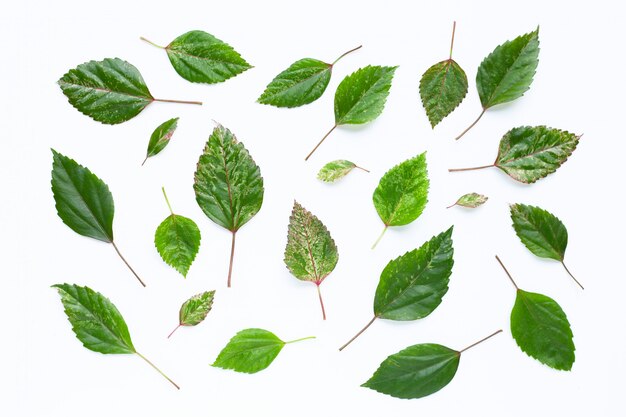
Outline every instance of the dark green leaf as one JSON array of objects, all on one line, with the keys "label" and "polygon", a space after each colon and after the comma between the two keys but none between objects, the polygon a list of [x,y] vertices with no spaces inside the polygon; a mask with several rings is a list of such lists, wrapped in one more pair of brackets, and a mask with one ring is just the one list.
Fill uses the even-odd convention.
[{"label": "dark green leaf", "polygon": [[87,349],[105,354],[129,354],[136,353],[126,324],[121,314],[109,299],[87,287],[67,284],[57,284],[52,287],[57,289],[69,320],[76,336]]},{"label": "dark green leaf", "polygon": [[512,101],[520,97],[530,88],[538,63],[539,46],[538,29],[534,31],[518,37],[499,46],[483,60],[478,69],[476,80],[477,87],[483,108],[486,109],[495,105]]},{"label": "dark green leaf", "polygon": [[215,291],[208,291],[195,295],[183,303],[180,309],[179,316],[179,324],[182,326],[194,326],[203,321],[211,310],[214,298]]},{"label": "dark green leaf", "polygon": [[563,262],[568,239],[567,230],[561,221],[554,215],[538,207],[521,204],[514,204],[510,206],[511,217],[515,231],[522,242],[532,253],[539,257],[552,259]]},{"label": "dark green leaf", "polygon": [[150,157],[154,156],[161,152],[168,144],[177,127],[178,117],[176,117],[165,122],[156,128],[152,134],[149,142],[145,161]]},{"label": "dark green leaf", "polygon": [[468,81],[464,71],[451,57],[450,59],[440,62],[430,67],[423,75],[420,81],[420,96],[430,122],[433,128],[444,118],[452,112],[462,101],[466,95],[468,90]]},{"label": "dark green leaf", "polygon": [[112,59],[108,58],[101,61],[92,61],[79,65],[67,73],[57,82],[71,104],[82,113],[100,122],[107,124],[118,124],[133,118],[154,100],[138,70],[132,64],[117,58]]},{"label": "dark green leaf", "polygon": [[331,77],[332,65],[312,58],[304,58],[294,63],[288,68],[276,76],[268,85],[263,93],[258,99],[259,103],[282,107],[292,108],[308,104],[318,99],[325,92]]},{"label": "dark green leaf", "polygon": [[437,344],[417,344],[409,347],[395,354],[391,355],[383,361],[378,369],[373,375],[363,386],[397,398],[409,399],[425,397],[438,391],[447,385],[454,377],[460,361],[460,352],[448,348]]},{"label": "dark green leaf", "polygon": [[113,198],[107,185],[88,169],[80,165],[73,160],[53,150],[52,189],[58,215],[66,225],[79,234],[110,243],[113,241],[113,234],[112,225],[114,214],[114,205]]},{"label": "dark green leaf", "polygon": [[477,193],[469,193],[462,196],[458,199],[456,203],[448,207],[448,208],[452,207],[456,205],[468,208],[475,208],[480,206],[485,203],[489,198],[485,196]]},{"label": "dark green leaf", "polygon": [[575,347],[573,341],[573,334],[566,316],[560,306],[552,299],[542,294],[532,293],[518,289],[515,303],[511,315],[511,332],[519,347],[530,356],[551,367],[558,370],[570,370],[575,360]]}]

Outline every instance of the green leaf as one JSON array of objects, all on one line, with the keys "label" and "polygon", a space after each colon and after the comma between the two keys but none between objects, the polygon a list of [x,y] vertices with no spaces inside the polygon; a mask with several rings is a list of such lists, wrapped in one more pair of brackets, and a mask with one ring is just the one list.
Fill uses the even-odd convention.
[{"label": "green leaf", "polygon": [[266,104],[281,107],[293,108],[308,104],[318,99],[325,91],[330,81],[332,69],[332,65],[316,59],[309,58],[305,58],[295,62],[287,69],[276,76],[268,85],[257,101],[262,104]]},{"label": "green leaf", "polygon": [[462,68],[453,59],[449,59],[431,66],[423,75],[420,81],[420,96],[430,122],[433,128],[456,108],[462,101],[466,95],[468,90],[468,83],[466,75]]},{"label": "green leaf", "polygon": [[113,242],[113,233],[112,226],[114,214],[114,205],[113,198],[107,185],[87,168],[80,165],[75,161],[53,150],[52,189],[58,215],[66,225],[79,234],[109,243]]},{"label": "green leaf", "polygon": [[506,42],[498,47],[482,61],[478,69],[476,79],[477,87],[481,102],[484,109],[500,104],[512,101],[522,96],[530,87],[538,64],[539,44],[539,27],[536,30]]},{"label": "green leaf", "polygon": [[87,349],[104,354],[129,354],[136,353],[126,324],[121,314],[109,299],[87,287],[68,284],[57,284],[52,287],[57,289],[74,333]]},{"label": "green leaf", "polygon": [[101,61],[89,61],[72,69],[59,79],[58,83],[71,104],[82,113],[100,122],[107,124],[118,124],[133,118],[154,100],[137,68],[129,63],[118,58],[108,58]]},{"label": "green leaf", "polygon": [[514,204],[510,206],[511,217],[515,231],[522,242],[532,253],[539,257],[552,259],[563,262],[568,239],[567,230],[561,221],[554,215],[538,207],[521,204]]},{"label": "green leaf", "polygon": [[575,347],[573,341],[573,334],[566,316],[556,301],[544,295],[525,291],[518,289],[515,303],[511,315],[511,333],[521,350],[541,362],[557,370],[570,370],[575,360]]},{"label": "green leaf", "polygon": [[252,67],[229,45],[210,34],[203,31],[195,30],[181,35],[164,48],[153,43],[144,38],[141,39],[155,46],[165,49],[172,66],[181,77],[191,82],[212,84],[222,82],[243,72]]},{"label": "green leaf", "polygon": [[475,208],[480,206],[485,203],[489,198],[485,196],[477,193],[469,193],[462,196],[452,205],[446,208],[450,208],[456,205],[468,208]]},{"label": "green leaf", "polygon": [[207,291],[193,296],[182,304],[179,314],[179,324],[182,326],[196,326],[205,319],[207,315],[211,310],[214,298],[215,291]]},{"label": "green leaf", "polygon": [[284,262],[291,273],[298,279],[315,283],[317,287],[324,321],[326,318],[325,311],[319,287],[324,280],[334,269],[338,261],[338,251],[334,241],[326,227],[318,218],[294,201],[293,207],[288,228],[288,239],[284,255]]},{"label": "green leaf", "polygon": [[352,162],[347,160],[334,160],[324,165],[317,174],[317,178],[322,181],[327,182],[334,182],[342,178],[352,171],[355,167],[356,168],[369,173],[369,171],[365,169],[358,166]]},{"label": "green leaf", "polygon": [[417,344],[409,347],[395,354],[391,355],[382,362],[380,366],[370,379],[361,386],[398,398],[411,399],[425,397],[438,391],[447,385],[455,376],[460,360],[460,352],[448,348],[438,344]]},{"label": "green leaf", "polygon": [[371,66],[367,66],[356,71],[344,78],[337,88],[335,96],[335,125],[352,124],[363,124],[374,120],[382,113],[391,85],[396,67]]},{"label": "green leaf", "polygon": [[178,271],[185,277],[199,249],[201,237],[200,231],[194,221],[186,217],[174,214],[169,203],[167,196],[163,187],[162,191],[171,213],[157,228],[154,239],[157,250],[164,261]]},{"label": "green leaf", "polygon": [[263,200],[264,188],[260,170],[246,149],[228,129],[218,124],[209,138],[197,165],[195,176],[194,188],[197,203],[206,215],[214,222],[233,233],[231,260],[228,281],[230,287],[235,238],[235,233],[260,210]]},{"label": "green leaf", "polygon": [[156,128],[152,134],[149,142],[146,157],[142,164],[142,165],[146,162],[148,158],[156,155],[162,151],[168,144],[177,127],[178,117],[169,120],[165,122]]},{"label": "green leaf", "polygon": [[285,344],[313,338],[309,337],[288,342],[284,342],[271,332],[261,329],[252,328],[243,330],[237,333],[221,351],[212,366],[250,374],[255,373],[267,368],[281,351]]},{"label": "green leaf", "polygon": [[390,226],[400,226],[409,224],[419,217],[423,211],[428,200],[428,192],[429,184],[425,152],[415,157],[407,160],[392,168],[384,174],[373,194],[373,202],[379,216],[385,225],[385,230]]}]

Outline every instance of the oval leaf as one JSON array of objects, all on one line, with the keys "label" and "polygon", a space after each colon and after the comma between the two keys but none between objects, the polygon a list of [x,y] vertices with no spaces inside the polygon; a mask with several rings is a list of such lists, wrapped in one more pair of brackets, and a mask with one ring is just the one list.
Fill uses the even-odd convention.
[{"label": "oval leaf", "polygon": [[317,178],[322,181],[327,182],[334,182],[342,178],[352,171],[355,167],[369,173],[369,171],[365,169],[358,166],[352,162],[347,160],[336,160],[328,163],[323,166],[318,173]]},{"label": "oval leaf", "polygon": [[515,303],[511,315],[511,333],[521,350],[541,362],[557,370],[570,370],[575,360],[575,347],[573,341],[573,334],[566,316],[556,301],[544,295],[525,291],[518,289]]},{"label": "oval leaf", "polygon": [[514,204],[510,206],[511,218],[513,222],[513,227],[517,235],[525,246],[534,254],[539,257],[552,259],[563,262],[568,240],[567,230],[561,221],[554,215],[538,207],[521,204]]},{"label": "oval leaf", "polygon": [[76,162],[52,149],[53,156],[52,189],[58,215],[66,225],[78,234],[100,240],[109,243],[113,242],[113,233],[112,226],[114,214],[114,205],[113,198],[107,185],[89,170]]},{"label": "oval leaf", "polygon": [[157,250],[164,261],[186,277],[189,269],[194,260],[200,245],[201,236],[200,231],[194,221],[186,217],[174,214],[170,214],[158,227],[156,231],[154,240]]},{"label": "oval leaf", "polygon": [[344,78],[337,88],[334,101],[335,121],[335,125],[352,124],[361,124],[369,122],[376,118],[382,113],[391,85],[396,67],[371,66],[367,66],[356,71]]},{"label": "oval leaf", "polygon": [[146,157],[144,163],[148,158],[156,155],[162,151],[168,144],[177,127],[178,117],[169,120],[165,122],[156,128],[152,134],[148,145]]},{"label": "oval leaf", "polygon": [[480,206],[485,203],[489,198],[485,196],[477,193],[469,193],[462,196],[458,199],[456,203],[448,207],[449,208],[456,205],[468,208],[475,208]]},{"label": "oval leaf", "polygon": [[454,262],[453,257],[452,233],[453,226],[446,231],[434,237],[419,248],[409,252],[389,262],[381,274],[374,301],[374,312],[376,317],[385,319],[406,321],[419,319],[427,316],[434,311],[441,302],[448,289],[449,280]]},{"label": "oval leaf", "polygon": [[478,69],[476,79],[477,87],[481,102],[484,109],[500,104],[512,101],[520,97],[530,88],[538,63],[539,46],[538,29],[534,31],[518,37],[499,46],[482,61]]},{"label": "oval leaf", "polygon": [[462,101],[466,95],[468,90],[468,82],[467,77],[464,71],[452,58],[438,63],[430,67],[423,75],[420,81],[420,94],[423,106],[430,122],[433,128],[456,108]]},{"label": "oval leaf", "polygon": [[222,82],[243,72],[252,67],[232,47],[208,33],[197,30],[186,33],[178,37],[168,45],[165,49],[172,65],[178,74],[185,79],[192,82],[212,84]]},{"label": "oval leaf", "polygon": [[108,58],[101,61],[92,61],[82,64],[71,70],[59,79],[58,83],[71,104],[82,113],[100,122],[107,124],[118,124],[133,118],[154,100],[137,68],[129,63],[118,58]]},{"label": "oval leaf", "polygon": [[391,355],[382,362],[380,366],[370,379],[361,386],[398,398],[409,399],[425,397],[438,391],[447,385],[454,377],[460,361],[460,352],[448,348],[438,344],[417,344],[409,347],[395,354]]},{"label": "oval leaf", "polygon": [[288,68],[276,76],[268,85],[257,101],[262,104],[272,105],[278,107],[285,107],[289,108],[298,107],[313,102],[323,95],[329,83],[331,77],[332,65],[316,59],[308,58],[304,58],[294,63]]},{"label": "oval leaf", "polygon": [[126,324],[121,314],[109,299],[87,287],[68,284],[57,284],[52,287],[57,289],[74,333],[87,349],[105,354],[129,354],[136,353]]},{"label": "oval leaf", "polygon": [[272,333],[266,330],[253,328],[240,331],[232,338],[219,354],[212,366],[250,374],[255,373],[267,368],[281,351],[285,344],[282,340]]},{"label": "oval leaf", "polygon": [[203,321],[211,310],[213,304],[215,291],[207,291],[202,293],[195,295],[183,303],[179,312],[179,324],[182,326],[195,326]]}]

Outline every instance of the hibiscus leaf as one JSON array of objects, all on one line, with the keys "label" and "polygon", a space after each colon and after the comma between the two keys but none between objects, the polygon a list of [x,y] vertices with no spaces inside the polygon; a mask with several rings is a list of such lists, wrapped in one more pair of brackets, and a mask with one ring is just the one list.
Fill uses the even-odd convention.
[{"label": "hibiscus leaf", "polygon": [[162,151],[168,144],[177,127],[178,117],[169,120],[163,123],[156,128],[152,134],[148,146],[146,156],[142,164],[143,167],[148,158],[156,155]]},{"label": "hibiscus leaf", "polygon": [[204,292],[193,296],[184,302],[181,307],[179,313],[179,324],[168,336],[169,339],[177,329],[182,326],[196,326],[204,320],[212,308],[215,292],[216,291],[206,291]]},{"label": "hibiscus leaf", "polygon": [[352,162],[347,160],[334,160],[324,165],[317,174],[317,178],[322,181],[327,182],[334,182],[342,178],[356,168],[369,173],[370,171],[357,165]]},{"label": "hibiscus leaf", "polygon": [[480,206],[485,203],[489,198],[485,196],[477,193],[469,193],[462,196],[453,204],[447,207],[448,208],[455,206],[460,206],[468,208],[475,208]]}]

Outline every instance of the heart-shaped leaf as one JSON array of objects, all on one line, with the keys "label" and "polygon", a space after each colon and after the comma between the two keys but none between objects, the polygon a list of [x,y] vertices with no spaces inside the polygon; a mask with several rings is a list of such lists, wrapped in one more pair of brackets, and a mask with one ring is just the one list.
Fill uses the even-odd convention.
[{"label": "heart-shaped leaf", "polygon": [[168,336],[169,339],[177,329],[182,326],[196,326],[204,320],[212,308],[215,292],[216,291],[207,291],[193,296],[183,303],[179,312],[179,324]]},{"label": "heart-shaped leaf", "polygon": [[448,208],[455,206],[459,206],[469,208],[475,208],[480,206],[485,203],[489,198],[485,196],[477,193],[469,193],[462,196],[453,204],[447,207]]},{"label": "heart-shaped leaf", "polygon": [[369,170],[358,166],[352,162],[347,160],[336,160],[328,163],[323,166],[318,173],[317,176],[318,179],[325,182],[334,182],[342,178],[356,168],[369,173]]},{"label": "heart-shaped leaf", "polygon": [[168,144],[177,127],[178,117],[176,117],[165,122],[157,127],[152,134],[148,145],[147,152],[146,156],[142,164],[143,167],[148,158],[156,155],[162,151]]}]

